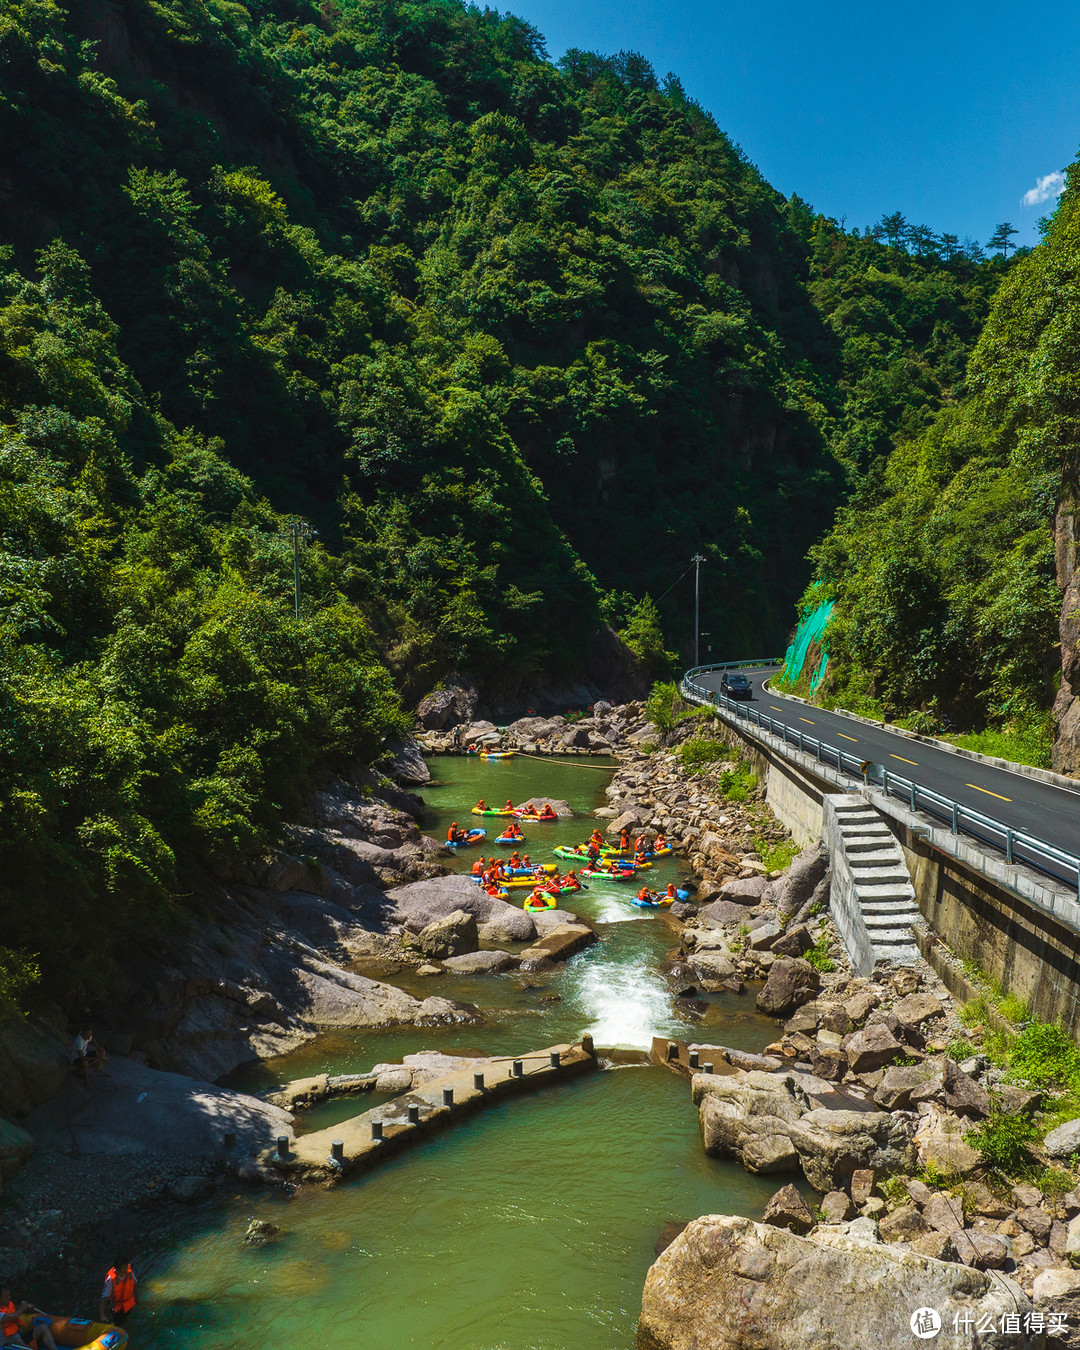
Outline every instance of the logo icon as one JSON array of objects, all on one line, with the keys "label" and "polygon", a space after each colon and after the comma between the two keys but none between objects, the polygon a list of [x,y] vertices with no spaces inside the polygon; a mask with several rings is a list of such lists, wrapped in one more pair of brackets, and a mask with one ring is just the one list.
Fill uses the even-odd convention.
[{"label": "logo icon", "polygon": [[940,1332],[942,1325],[940,1316],[935,1309],[928,1307],[922,1307],[915,1310],[910,1319],[910,1329],[915,1336],[920,1339],[930,1339],[936,1337]]}]

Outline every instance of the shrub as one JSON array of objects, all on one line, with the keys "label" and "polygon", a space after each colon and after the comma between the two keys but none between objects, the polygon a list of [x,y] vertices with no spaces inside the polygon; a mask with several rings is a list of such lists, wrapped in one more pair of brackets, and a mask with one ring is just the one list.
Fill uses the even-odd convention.
[{"label": "shrub", "polygon": [[691,773],[695,773],[712,763],[730,758],[732,750],[725,744],[715,739],[702,736],[695,736],[684,742],[677,752],[678,757],[684,768]]},{"label": "shrub", "polygon": [[964,1134],[964,1140],[979,1152],[983,1165],[1011,1176],[1025,1170],[1030,1166],[1032,1159],[1029,1147],[1035,1133],[1034,1123],[1025,1115],[994,1111],[986,1120]]},{"label": "shrub", "polygon": [[657,682],[653,686],[645,705],[645,715],[657,728],[662,733],[670,732],[677,721],[676,708],[680,701],[678,686],[673,682]]},{"label": "shrub", "polygon": [[829,955],[829,945],[827,936],[823,935],[814,946],[805,954],[805,958],[817,971],[825,973],[830,972],[836,969],[835,963]]},{"label": "shrub", "polygon": [[1080,1049],[1067,1032],[1057,1025],[1034,1020],[1017,1035],[1011,1045],[1011,1068],[1014,1075],[1040,1087],[1065,1086],[1080,1082]]}]

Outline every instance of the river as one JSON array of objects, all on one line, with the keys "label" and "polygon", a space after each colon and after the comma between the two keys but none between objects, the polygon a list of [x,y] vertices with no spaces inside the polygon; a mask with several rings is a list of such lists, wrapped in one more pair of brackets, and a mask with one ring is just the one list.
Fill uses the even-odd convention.
[{"label": "river", "polygon": [[[686,1083],[660,1068],[628,1066],[588,1077],[480,1115],[334,1190],[306,1189],[291,1199],[233,1188],[180,1217],[180,1227],[158,1235],[142,1253],[146,1299],[131,1321],[132,1346],[247,1350],[300,1339],[326,1350],[390,1350],[631,1350],[644,1277],[664,1223],[715,1211],[759,1215],[776,1182],[704,1156]],[[571,905],[598,925],[602,941],[549,977],[525,982],[518,976],[400,980],[419,994],[438,992],[476,1004],[487,1016],[484,1026],[408,1029],[322,1037],[291,1056],[247,1070],[238,1084],[254,1089],[323,1070],[349,1072],[423,1048],[504,1054],[592,1034],[600,1047],[646,1048],[654,1034],[673,1034],[760,1050],[774,1031],[746,996],[712,995],[694,1005],[677,1004],[656,966],[675,941],[659,916],[630,907],[622,889],[593,887]],[[473,823],[468,810],[481,794],[489,804],[541,794],[570,801],[579,819],[525,828],[532,857],[548,860],[553,846],[585,838],[614,766],[583,758],[493,763],[455,757],[431,762],[443,780],[425,791],[428,830],[441,836],[451,819]],[[288,1231],[270,1248],[245,1248],[242,1233],[252,1215],[271,1219]],[[368,1098],[324,1106],[310,1122],[319,1128],[374,1103]],[[652,872],[659,886],[679,876],[679,864],[667,860]]]}]

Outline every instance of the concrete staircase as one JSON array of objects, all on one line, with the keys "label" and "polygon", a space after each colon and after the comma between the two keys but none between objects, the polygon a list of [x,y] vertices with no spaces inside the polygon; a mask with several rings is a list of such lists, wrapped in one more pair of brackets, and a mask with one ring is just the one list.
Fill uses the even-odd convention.
[{"label": "concrete staircase", "polygon": [[860,974],[869,974],[877,960],[886,959],[904,963],[918,956],[911,925],[919,913],[904,856],[896,839],[877,812],[858,794],[838,794],[825,797],[825,841],[830,850],[832,870],[831,910],[846,947]]}]

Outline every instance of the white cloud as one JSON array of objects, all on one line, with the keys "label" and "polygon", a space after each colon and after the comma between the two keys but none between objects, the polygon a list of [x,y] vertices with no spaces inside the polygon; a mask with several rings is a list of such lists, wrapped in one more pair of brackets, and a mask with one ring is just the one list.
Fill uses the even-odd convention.
[{"label": "white cloud", "polygon": [[1022,197],[1022,204],[1026,207],[1033,207],[1061,195],[1065,187],[1065,174],[1059,171],[1054,171],[1038,179],[1034,188],[1028,190]]}]

